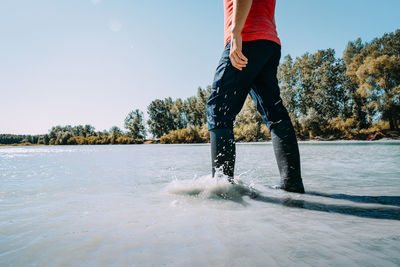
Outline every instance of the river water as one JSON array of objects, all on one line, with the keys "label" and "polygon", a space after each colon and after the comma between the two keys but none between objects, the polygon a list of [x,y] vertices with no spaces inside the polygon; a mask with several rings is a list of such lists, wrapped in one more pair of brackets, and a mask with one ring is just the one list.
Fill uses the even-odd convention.
[{"label": "river water", "polygon": [[238,144],[236,173],[239,184],[234,186],[210,177],[210,145],[145,145],[0,147],[0,266],[161,266],[341,266],[400,266],[400,142],[385,141],[381,142],[334,142],[300,143],[303,177],[306,194],[287,193],[273,188],[280,181],[271,143]]}]

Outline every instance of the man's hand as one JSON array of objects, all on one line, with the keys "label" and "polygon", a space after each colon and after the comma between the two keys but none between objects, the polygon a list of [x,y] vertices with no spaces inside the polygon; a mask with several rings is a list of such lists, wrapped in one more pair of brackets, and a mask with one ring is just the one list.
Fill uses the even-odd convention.
[{"label": "man's hand", "polygon": [[243,55],[242,50],[242,38],[240,33],[238,34],[232,33],[231,36],[230,50],[230,54],[229,57],[233,66],[238,69],[241,70],[247,65],[248,61],[248,59]]},{"label": "man's hand", "polygon": [[232,64],[236,69],[242,70],[248,64],[248,59],[243,55],[242,50],[242,40],[241,33],[245,24],[246,20],[251,8],[253,0],[233,0],[233,18],[232,20],[230,54],[229,56]]}]

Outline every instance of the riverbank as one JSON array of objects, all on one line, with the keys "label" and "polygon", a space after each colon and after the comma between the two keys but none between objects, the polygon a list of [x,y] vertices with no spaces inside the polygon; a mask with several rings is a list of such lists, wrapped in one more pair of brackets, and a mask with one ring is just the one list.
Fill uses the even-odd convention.
[{"label": "riverbank", "polygon": [[[383,139],[393,139],[395,140],[400,139],[400,130],[381,129],[376,127],[375,128],[363,129],[362,130],[348,129],[332,131],[320,134],[316,134],[310,131],[309,132],[305,132],[297,130],[296,135],[299,141],[326,141],[349,140],[357,140],[371,141]],[[171,131],[160,138],[160,143],[165,144],[199,143],[209,143],[209,133],[204,128],[194,127],[187,128]],[[239,142],[263,142],[271,139],[270,133],[263,123],[261,126],[244,128],[234,128],[235,141]]]},{"label": "riverbank", "polygon": [[2,146],[46,146],[43,144],[34,144],[27,142],[23,142],[25,143],[21,143],[5,144],[0,144],[0,148]]},{"label": "riverbank", "polygon": [[[367,143],[390,142],[400,142],[400,137],[385,137],[378,139],[336,139],[320,137],[316,137],[315,139],[298,139],[298,143],[335,143],[339,142],[348,143],[356,142],[359,143]],[[42,144],[20,143],[13,144],[0,144],[0,147],[7,147],[12,146],[16,147],[23,146],[64,146],[66,145],[48,145]],[[160,140],[156,140],[146,140],[138,145],[146,145],[157,144],[168,144],[166,143],[161,143]],[[253,141],[247,142],[242,142],[238,141],[237,144],[256,144],[267,143],[271,140],[262,140],[264,141],[251,142]],[[171,143],[174,144],[204,144],[210,142],[200,142],[198,143]],[[100,144],[82,144],[78,145],[73,143],[73,146],[78,146],[87,145],[91,146],[98,145],[102,145]],[[104,145],[130,145],[128,144],[103,144]]]},{"label": "riverbank", "polygon": [[[183,144],[210,143],[209,133],[206,127],[187,127],[189,128],[180,129],[172,131],[158,139],[135,140],[129,136],[120,134],[114,136],[110,135],[96,136],[91,135],[85,136],[74,136],[64,140],[61,138],[51,138],[47,141],[41,136],[19,136],[8,135],[12,137],[4,140],[13,140],[14,142],[4,143],[0,142],[0,146],[27,146],[60,145],[90,145],[145,144]],[[330,132],[318,135],[311,132],[306,133],[299,131],[295,131],[299,141],[375,141],[384,139],[391,140],[400,140],[400,130],[380,129],[375,127],[373,128],[358,130],[350,129],[346,129],[342,131]],[[234,128],[235,137],[236,143],[264,142],[272,140],[270,134],[265,125],[261,125],[258,129],[242,129]],[[13,137],[21,137],[19,138],[10,139]],[[32,142],[25,141],[32,139]],[[16,142],[21,139],[24,141]]]}]

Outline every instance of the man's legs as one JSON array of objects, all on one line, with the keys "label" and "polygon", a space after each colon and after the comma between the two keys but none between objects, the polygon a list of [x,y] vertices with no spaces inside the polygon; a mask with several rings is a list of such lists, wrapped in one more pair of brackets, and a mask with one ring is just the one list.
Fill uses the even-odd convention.
[{"label": "man's legs", "polygon": [[233,134],[233,122],[240,111],[250,90],[250,86],[272,54],[273,50],[269,48],[274,45],[264,40],[256,40],[258,41],[243,42],[243,53],[249,60],[248,65],[241,72],[233,67],[229,59],[229,43],[223,53],[215,74],[210,97],[207,103],[207,115],[208,127],[210,133],[212,164],[212,173],[214,177],[217,170],[221,170],[224,175],[228,176],[229,180],[233,180],[235,160],[235,146]]},{"label": "man's legs", "polygon": [[300,171],[300,157],[295,133],[286,109],[283,105],[276,75],[280,57],[280,46],[272,41],[262,40],[243,42],[243,53],[249,60],[248,65],[241,72],[231,65],[229,58],[229,43],[225,50],[216,71],[211,93],[207,103],[207,118],[211,141],[212,171],[214,177],[216,169],[222,169],[223,174],[228,176],[229,180],[233,179],[235,159],[235,147],[233,135],[233,122],[236,116],[240,111],[249,92],[250,91],[257,108],[271,133],[274,150],[281,177],[281,188],[288,191],[303,193],[304,189]]},{"label": "man's legs", "polygon": [[280,47],[276,46],[274,56],[272,56],[254,82],[252,89],[250,93],[255,103],[257,108],[270,131],[276,159],[280,173],[281,179],[281,183],[280,187],[285,190],[293,192],[304,193],[304,188],[301,177],[300,156],[296,137],[294,129],[287,111],[282,102],[280,95],[280,91],[277,78],[277,68],[279,64],[280,54]]}]

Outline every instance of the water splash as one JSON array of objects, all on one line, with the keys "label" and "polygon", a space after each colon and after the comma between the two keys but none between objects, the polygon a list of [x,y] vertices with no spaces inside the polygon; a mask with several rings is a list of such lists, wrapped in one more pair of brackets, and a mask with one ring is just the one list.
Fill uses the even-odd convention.
[{"label": "water splash", "polygon": [[207,175],[189,180],[175,180],[169,184],[167,189],[169,193],[173,194],[189,196],[196,197],[202,199],[224,199],[238,202],[242,201],[244,196],[248,196],[253,198],[258,196],[258,191],[251,186],[246,184],[236,177],[234,178],[233,183],[230,183],[226,177],[217,175],[214,179],[211,175]]}]

